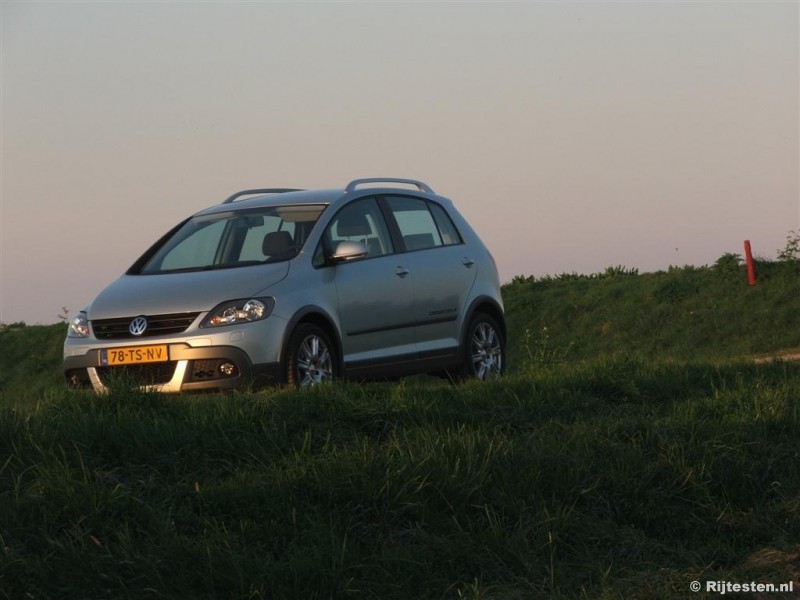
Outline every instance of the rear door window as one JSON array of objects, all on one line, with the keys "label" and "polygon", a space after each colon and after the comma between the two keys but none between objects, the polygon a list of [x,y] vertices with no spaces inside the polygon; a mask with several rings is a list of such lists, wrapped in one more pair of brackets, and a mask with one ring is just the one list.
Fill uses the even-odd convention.
[{"label": "rear door window", "polygon": [[387,204],[395,220],[407,251],[426,249],[444,245],[442,236],[430,211],[426,201],[419,199],[403,197],[388,197]]}]

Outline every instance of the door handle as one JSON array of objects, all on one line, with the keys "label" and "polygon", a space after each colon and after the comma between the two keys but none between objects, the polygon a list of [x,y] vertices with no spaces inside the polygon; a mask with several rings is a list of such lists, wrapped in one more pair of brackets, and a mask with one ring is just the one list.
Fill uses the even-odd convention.
[{"label": "door handle", "polygon": [[462,261],[462,263],[465,267],[470,268],[474,265],[475,261],[472,259],[468,257],[464,257]]},{"label": "door handle", "polygon": [[404,267],[400,266],[399,265],[396,269],[395,274],[400,277],[403,278],[409,274],[409,270]]}]

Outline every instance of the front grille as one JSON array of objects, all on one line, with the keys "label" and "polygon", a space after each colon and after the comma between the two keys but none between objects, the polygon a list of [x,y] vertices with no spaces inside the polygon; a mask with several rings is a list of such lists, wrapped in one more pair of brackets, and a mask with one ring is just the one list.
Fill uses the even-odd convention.
[{"label": "front grille", "polygon": [[177,361],[169,362],[107,367],[96,367],[97,374],[103,384],[108,387],[117,384],[136,386],[165,384],[171,380],[177,367]]},{"label": "front grille", "polygon": [[114,339],[139,338],[153,337],[184,332],[194,321],[200,313],[182,313],[147,316],[147,328],[141,336],[133,336],[129,330],[130,322],[137,317],[130,317],[96,320],[91,321],[92,328],[97,339],[107,340]]}]

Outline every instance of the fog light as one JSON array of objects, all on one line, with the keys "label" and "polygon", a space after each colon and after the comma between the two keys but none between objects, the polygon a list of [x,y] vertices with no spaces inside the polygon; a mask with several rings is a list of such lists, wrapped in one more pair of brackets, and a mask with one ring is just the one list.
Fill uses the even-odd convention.
[{"label": "fog light", "polygon": [[235,372],[236,368],[232,363],[225,362],[219,366],[219,370],[223,375],[228,376],[232,376]]}]

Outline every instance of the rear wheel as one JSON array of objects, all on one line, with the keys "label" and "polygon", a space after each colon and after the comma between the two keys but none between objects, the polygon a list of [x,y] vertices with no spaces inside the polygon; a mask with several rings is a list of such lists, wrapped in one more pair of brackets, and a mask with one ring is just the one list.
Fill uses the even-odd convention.
[{"label": "rear wheel", "polygon": [[332,381],[336,378],[338,362],[335,349],[328,335],[322,328],[309,323],[305,323],[298,326],[293,332],[288,343],[285,364],[285,371],[286,381],[290,384],[301,388],[308,387]]},{"label": "rear wheel", "polygon": [[502,331],[495,320],[490,316],[484,313],[476,313],[471,319],[468,325],[464,341],[463,358],[458,379],[476,379],[482,381],[498,377],[503,373],[505,365],[505,342],[503,338]]}]

